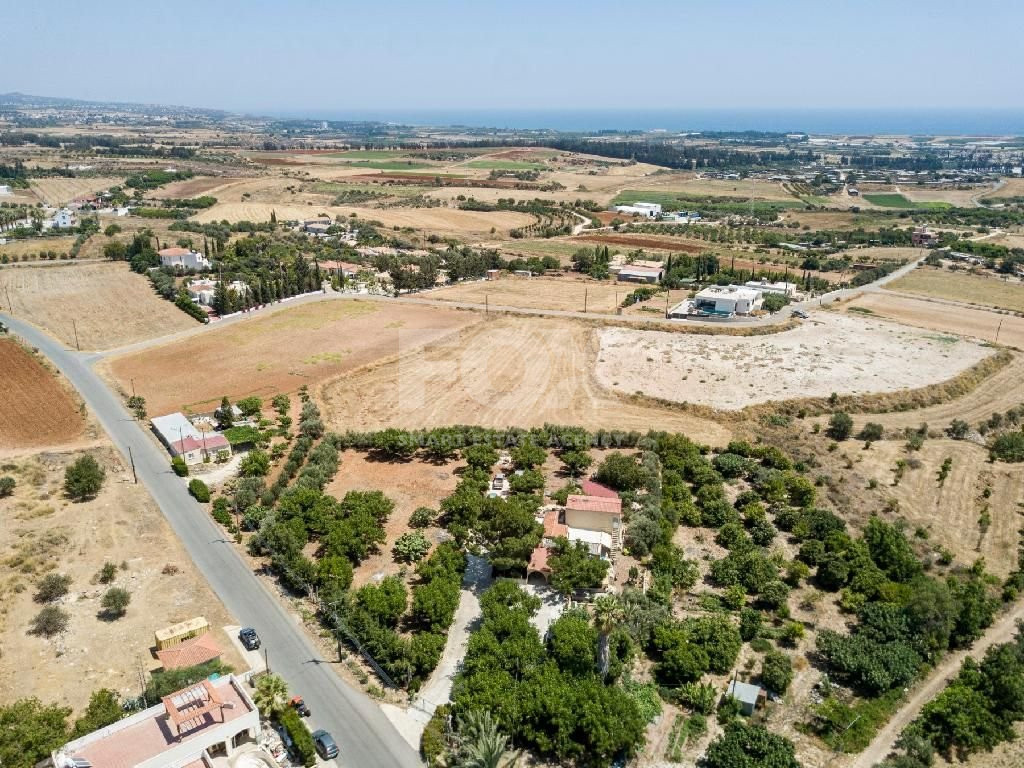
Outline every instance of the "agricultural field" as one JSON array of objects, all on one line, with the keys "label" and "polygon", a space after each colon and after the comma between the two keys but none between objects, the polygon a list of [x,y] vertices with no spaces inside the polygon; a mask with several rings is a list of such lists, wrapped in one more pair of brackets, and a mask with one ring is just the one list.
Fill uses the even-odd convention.
[{"label": "agricultural field", "polygon": [[[199,335],[111,359],[104,364],[123,391],[134,378],[135,390],[146,399],[149,413],[158,414],[179,410],[200,412],[213,409],[225,394],[233,400],[250,395],[268,397],[281,392],[292,392],[304,385],[313,386],[363,366],[429,343],[480,319],[475,314],[421,306],[399,306],[382,302],[350,300],[310,302],[244,318],[222,328],[213,328]],[[195,370],[203,370],[203,376],[195,376]]]},{"label": "agricultural field", "polygon": [[596,333],[585,324],[569,320],[511,317],[500,317],[478,323],[440,341],[327,383],[320,392],[326,423],[333,429],[373,430],[392,426],[410,429],[459,423],[498,427],[514,426],[531,427],[548,423],[580,425],[587,428],[658,429],[681,431],[702,442],[724,445],[730,433],[724,426],[683,413],[622,400],[600,386],[593,374],[598,355]]},{"label": "agricultural field", "polygon": [[[204,616],[209,622],[226,661],[239,671],[246,669],[223,627],[235,623],[208,587],[143,486],[131,483],[131,470],[106,441],[89,451],[106,471],[106,480],[96,499],[73,503],[63,497],[64,467],[81,454],[72,452],[25,454],[5,461],[2,472],[16,479],[14,495],[0,499],[0,584],[5,598],[0,613],[0,704],[30,695],[83,710],[92,691],[106,686],[127,697],[139,696],[139,667],[149,670],[159,665],[151,651],[154,630],[197,616]],[[41,578],[48,573],[60,573],[72,577],[70,592],[57,602],[69,615],[68,631],[49,639],[27,634],[30,621],[42,607],[32,599]],[[99,619],[100,597],[108,587],[96,581],[97,572],[108,562],[117,566],[111,586],[127,588],[132,598],[125,616],[113,622]]]},{"label": "agricultural field", "polygon": [[70,346],[75,346],[76,338],[82,350],[102,350],[195,327],[197,322],[170,303],[158,297],[147,278],[132,272],[126,263],[70,263],[50,266],[34,266],[0,269],[0,296],[9,291],[15,315],[40,327]]},{"label": "agricultural field", "polygon": [[1004,280],[997,276],[976,275],[960,271],[953,271],[921,265],[903,277],[886,285],[888,289],[969,304],[994,307],[1024,313],[1024,286],[1021,282]]},{"label": "agricultural field", "polygon": [[558,258],[563,266],[571,265],[571,258],[582,246],[578,243],[571,240],[552,238],[550,239],[524,240],[524,239],[490,243],[486,242],[480,243],[482,247],[500,249],[505,255],[516,254],[527,257],[536,256],[540,257],[551,256]]},{"label": "agricultural field", "polygon": [[197,176],[189,179],[169,183],[147,193],[147,197],[158,199],[186,199],[209,195],[216,197],[218,192],[222,193],[236,184],[248,180],[241,177]]},{"label": "agricultural field", "polygon": [[466,162],[466,166],[470,168],[488,170],[514,171],[527,170],[543,170],[547,167],[541,163],[527,162],[514,160],[492,159],[483,159]]},{"label": "agricultural field", "polygon": [[755,211],[771,208],[783,209],[804,207],[804,203],[785,192],[780,186],[775,185],[774,194],[770,197],[762,197],[755,191],[752,197],[749,185],[744,191],[744,184],[738,184],[730,195],[723,191],[715,193],[711,192],[697,191],[708,186],[706,182],[700,185],[678,185],[678,189],[657,189],[649,187],[642,189],[626,189],[619,193],[611,203],[615,205],[622,205],[643,202],[659,203],[666,210],[700,206],[700,198],[719,196],[736,197],[733,205],[744,206],[753,198],[753,207]]},{"label": "agricultural field", "polygon": [[50,206],[59,207],[68,203],[78,196],[105,191],[111,187],[123,184],[124,178],[104,177],[80,177],[76,178],[54,177],[31,179],[30,187],[34,194],[43,202]]},{"label": "agricultural field", "polygon": [[60,236],[56,237],[43,237],[12,240],[0,246],[0,260],[4,256],[8,257],[10,261],[21,260],[26,256],[31,260],[35,260],[40,252],[51,251],[60,254],[68,254],[75,240],[75,236]]},{"label": "agricultural field", "polygon": [[841,308],[845,311],[865,315],[888,318],[904,324],[928,329],[944,333],[956,333],[982,340],[1024,349],[1024,318],[1017,317],[988,310],[967,308],[921,298],[917,299],[885,291],[863,293]]},{"label": "agricultural field", "polygon": [[869,194],[871,193],[862,195],[862,199],[872,204],[880,207],[893,208],[942,209],[952,207],[951,203],[936,201],[912,201],[900,193],[885,193]]},{"label": "agricultural field", "polygon": [[0,371],[2,375],[3,395],[0,399],[0,451],[58,445],[73,441],[81,436],[85,427],[85,419],[77,397],[42,360],[11,338],[0,338]]},{"label": "agricultural field", "polygon": [[563,279],[525,278],[504,277],[498,280],[466,282],[428,292],[423,295],[434,300],[485,304],[485,299],[492,309],[499,309],[504,306],[531,309],[545,309],[583,312],[585,305],[588,312],[612,314],[623,299],[635,287],[579,278]]},{"label": "agricultural field", "polygon": [[600,331],[600,359],[595,372],[599,382],[613,391],[628,394],[640,393],[660,399],[698,404],[724,410],[737,410],[758,403],[807,397],[826,397],[832,393],[857,394],[893,392],[941,382],[988,356],[989,351],[977,343],[922,332],[888,322],[867,320],[847,316],[818,313],[795,329],[756,338],[684,335],[667,332],[610,328]]}]

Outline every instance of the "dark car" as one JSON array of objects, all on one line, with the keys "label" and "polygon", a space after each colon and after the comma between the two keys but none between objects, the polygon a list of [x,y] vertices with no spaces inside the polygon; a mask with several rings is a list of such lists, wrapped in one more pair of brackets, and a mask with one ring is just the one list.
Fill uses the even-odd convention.
[{"label": "dark car", "polygon": [[803,319],[808,319],[809,315],[805,311],[798,309],[794,309],[792,313],[794,316]]},{"label": "dark car", "polygon": [[247,627],[241,629],[238,636],[243,645],[246,649],[251,651],[259,649],[261,645],[261,642],[256,632],[253,628]]},{"label": "dark car", "polygon": [[337,745],[330,734],[324,730],[318,730],[313,732],[312,736],[316,750],[322,759],[330,759],[338,756],[339,752]]}]

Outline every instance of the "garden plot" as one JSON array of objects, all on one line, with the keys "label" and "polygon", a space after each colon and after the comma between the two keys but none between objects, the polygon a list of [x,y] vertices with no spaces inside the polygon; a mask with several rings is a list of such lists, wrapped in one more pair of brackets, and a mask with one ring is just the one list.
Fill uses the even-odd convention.
[{"label": "garden plot", "polygon": [[704,405],[726,410],[738,410],[757,403],[807,397],[826,397],[832,393],[859,394],[913,389],[944,381],[986,357],[990,352],[980,344],[955,337],[926,332],[886,322],[819,313],[796,329],[769,336],[751,337],[705,337],[615,328],[601,331],[596,377],[601,384],[623,394],[637,393],[673,401]]}]

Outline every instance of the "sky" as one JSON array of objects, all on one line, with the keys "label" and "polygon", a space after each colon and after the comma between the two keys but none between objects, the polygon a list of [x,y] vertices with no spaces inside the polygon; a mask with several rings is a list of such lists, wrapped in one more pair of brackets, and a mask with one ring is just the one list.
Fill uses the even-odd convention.
[{"label": "sky", "polygon": [[371,1],[174,0],[80,2],[49,0],[45,2],[4,2],[0,90],[51,96],[196,106],[262,114],[299,113],[309,115],[405,110],[730,109],[846,109],[1024,108],[1024,46],[1010,39],[1024,28],[1024,3],[1017,0],[798,0],[626,1],[375,0]]}]

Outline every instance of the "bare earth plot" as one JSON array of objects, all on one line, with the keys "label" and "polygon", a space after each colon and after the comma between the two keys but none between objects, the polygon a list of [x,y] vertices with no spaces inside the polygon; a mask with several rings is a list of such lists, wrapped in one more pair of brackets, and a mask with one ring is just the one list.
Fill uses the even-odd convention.
[{"label": "bare earth plot", "polygon": [[907,275],[887,285],[890,290],[918,294],[972,304],[1002,308],[1024,313],[1024,284],[1002,280],[997,277],[970,274],[963,272],[954,272],[940,268],[919,266]]},{"label": "bare earth plot", "polygon": [[194,178],[167,184],[153,191],[150,196],[157,199],[187,199],[206,195],[217,196],[217,192],[228,189],[233,184],[244,181],[246,179],[233,177],[218,177],[200,176]]},{"label": "bare earth plot", "polygon": [[979,344],[954,337],[942,337],[891,323],[820,313],[794,330],[751,338],[718,336],[711,337],[685,336],[668,332],[611,328],[602,330],[600,358],[596,370],[598,381],[616,392],[637,393],[678,402],[689,402],[734,411],[756,403],[805,397],[897,391],[944,381],[991,353]]},{"label": "bare earth plot", "polygon": [[[0,609],[0,702],[5,703],[30,695],[83,710],[93,690],[109,686],[124,696],[139,696],[139,664],[148,670],[158,665],[150,651],[154,630],[197,616],[207,617],[226,661],[240,671],[246,670],[222,627],[234,623],[207,585],[143,487],[130,483],[131,472],[109,446],[91,451],[108,474],[98,498],[84,503],[70,503],[62,498],[63,468],[80,453],[43,453],[14,459],[15,495],[0,500],[0,590],[6,596]],[[31,620],[42,607],[33,601],[36,583],[49,571],[72,576],[71,590],[58,604],[71,615],[68,631],[49,639],[26,634]],[[126,588],[132,595],[126,615],[115,622],[99,619],[100,599],[107,587],[92,580],[106,561],[119,565],[113,586]]]},{"label": "bare earth plot", "polygon": [[0,270],[0,292],[9,291],[13,306],[13,314],[40,327],[70,346],[75,345],[75,325],[81,350],[105,349],[194,327],[196,322],[173,305],[157,296],[147,278],[132,272],[126,263],[71,264],[61,266],[20,267]]},{"label": "bare earth plot", "polygon": [[218,329],[114,359],[106,364],[124,391],[132,378],[137,392],[146,398],[148,411],[154,415],[182,409],[200,411],[214,406],[225,394],[233,400],[247,395],[270,396],[280,392],[292,392],[304,385],[312,386],[367,364],[435,340],[478,319],[475,314],[421,306],[396,306],[364,301],[332,301],[303,304],[268,315],[258,315]]},{"label": "bare earth plot", "polygon": [[486,300],[492,306],[508,306],[531,309],[543,309],[577,311],[584,311],[584,305],[589,312],[614,313],[616,306],[635,286],[616,285],[611,283],[570,279],[564,280],[535,278],[511,279],[503,278],[498,280],[467,282],[425,293],[424,297],[436,300],[484,304]]},{"label": "bare earth plot", "polygon": [[550,423],[633,430],[663,429],[683,432],[700,441],[716,444],[727,442],[731,433],[724,426],[684,413],[623,401],[603,389],[592,374],[597,355],[596,332],[576,321],[501,316],[477,324],[456,335],[380,365],[371,366],[328,384],[322,389],[326,420],[331,428],[376,429],[391,426],[410,428],[441,426],[459,423],[498,427],[513,426],[531,427]]},{"label": "bare earth plot", "polygon": [[22,448],[57,445],[74,440],[81,435],[86,423],[74,396],[41,361],[12,339],[0,339],[0,449]]},{"label": "bare earth plot", "polygon": [[[989,463],[987,450],[973,443],[940,439],[930,439],[912,456],[922,463],[918,469],[907,468],[897,487],[892,485],[896,460],[908,458],[903,441],[884,441],[873,443],[869,451],[851,450],[867,478],[877,480],[887,495],[899,501],[899,515],[907,520],[911,531],[920,526],[929,530],[928,543],[944,547],[954,553],[957,562],[968,564],[980,557],[985,558],[987,568],[1002,579],[1016,567],[1018,538],[1020,519],[1016,503],[1024,497],[1024,464]],[[952,467],[942,487],[938,484],[937,473],[946,457],[952,458]],[[991,524],[987,531],[981,531],[977,522],[986,504],[991,514]],[[985,500],[981,493],[987,484],[992,486],[991,496]],[[928,422],[937,428],[941,424]]]},{"label": "bare earth plot", "polygon": [[1001,314],[986,310],[966,308],[923,299],[916,299],[881,291],[861,295],[843,308],[848,312],[857,307],[869,310],[874,314],[906,324],[943,332],[956,333],[991,342],[995,340],[998,331],[998,343],[1024,349],[1024,318]]},{"label": "bare earth plot", "polygon": [[65,205],[78,196],[97,193],[123,183],[123,178],[101,177],[85,177],[77,178],[49,177],[45,178],[32,179],[29,183],[32,190],[42,201],[52,206],[58,206]]}]

